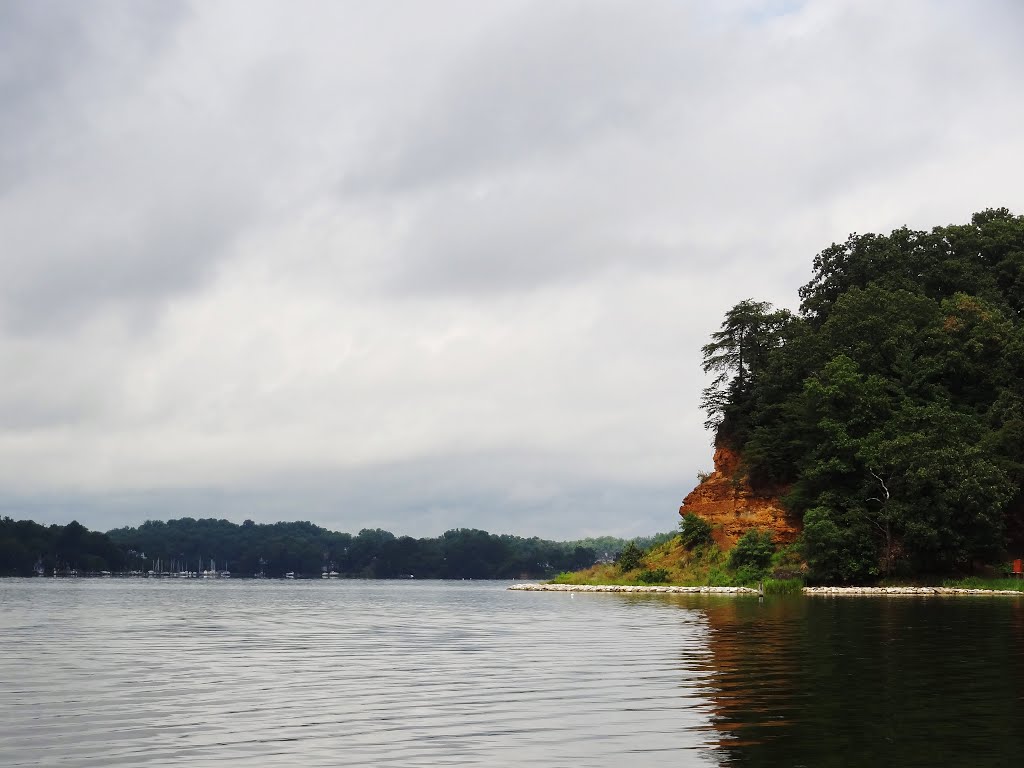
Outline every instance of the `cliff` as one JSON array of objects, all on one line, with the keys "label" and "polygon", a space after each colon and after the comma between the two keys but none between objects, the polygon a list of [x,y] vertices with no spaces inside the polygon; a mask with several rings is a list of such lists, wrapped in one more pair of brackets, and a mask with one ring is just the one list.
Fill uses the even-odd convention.
[{"label": "cliff", "polygon": [[779,501],[779,492],[772,494],[756,493],[750,486],[740,467],[740,456],[726,446],[717,446],[714,455],[714,471],[686,496],[679,511],[680,515],[693,512],[710,523],[716,543],[724,549],[730,548],[742,535],[752,528],[771,530],[777,544],[789,544],[801,533],[801,521],[786,513]]}]

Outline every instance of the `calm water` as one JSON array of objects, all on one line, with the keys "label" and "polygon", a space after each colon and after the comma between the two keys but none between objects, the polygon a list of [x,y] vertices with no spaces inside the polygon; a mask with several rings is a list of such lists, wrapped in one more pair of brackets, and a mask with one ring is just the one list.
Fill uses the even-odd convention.
[{"label": "calm water", "polygon": [[636,766],[749,765],[782,766],[907,766],[1012,765],[1024,761],[1024,602],[1019,598],[771,598],[596,594],[514,593],[495,582],[189,582],[0,579],[0,766],[318,766],[339,765]]}]

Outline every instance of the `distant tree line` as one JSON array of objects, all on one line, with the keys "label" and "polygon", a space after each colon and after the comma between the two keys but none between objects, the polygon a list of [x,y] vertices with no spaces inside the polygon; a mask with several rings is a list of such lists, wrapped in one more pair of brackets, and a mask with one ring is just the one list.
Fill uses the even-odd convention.
[{"label": "distant tree line", "polygon": [[77,522],[72,522],[65,526],[53,525],[45,526],[29,520],[16,521],[7,516],[0,519],[0,576],[30,576],[39,569],[48,574],[59,572],[99,573],[103,571],[121,571],[128,565],[129,553],[105,534],[88,530]]},{"label": "distant tree line", "polygon": [[[31,575],[40,563],[47,574],[75,570],[84,573],[133,571],[164,570],[230,570],[234,576],[280,577],[287,573],[311,577],[334,571],[342,577],[476,579],[541,578],[613,560],[628,541],[611,537],[564,542],[490,533],[461,527],[432,538],[401,537],[382,529],[362,529],[357,535],[331,531],[308,522],[256,523],[248,519],[240,525],[223,519],[195,519],[187,517],[168,521],[148,521],[139,526],[115,529],[105,534],[88,531],[78,523],[46,527],[30,521],[0,520],[0,575]],[[673,535],[664,534],[633,540],[646,548]]]},{"label": "distant tree line", "polygon": [[742,471],[755,487],[780,491],[788,508],[804,520],[804,552],[812,580],[858,582],[891,575],[932,574],[966,571],[1024,547],[1024,221],[1003,208],[976,213],[970,223],[917,231],[903,228],[886,235],[855,235],[822,251],[814,260],[812,279],[801,289],[798,315],[749,299],[734,306],[703,350],[705,371],[717,375],[702,397],[717,442],[739,450],[744,460]]}]

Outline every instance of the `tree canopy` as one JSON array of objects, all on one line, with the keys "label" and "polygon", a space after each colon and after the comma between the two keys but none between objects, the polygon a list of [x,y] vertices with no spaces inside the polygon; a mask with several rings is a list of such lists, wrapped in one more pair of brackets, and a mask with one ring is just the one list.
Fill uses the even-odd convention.
[{"label": "tree canopy", "polygon": [[150,558],[160,557],[165,563],[180,561],[205,564],[211,558],[217,563],[226,563],[231,572],[249,576],[258,571],[270,576],[280,576],[288,572],[317,577],[324,571],[335,571],[344,576],[370,578],[485,578],[539,577],[590,566],[598,558],[594,549],[574,543],[492,534],[481,530],[464,528],[449,530],[439,537],[417,538],[396,535],[384,529],[364,529],[355,534],[330,531],[306,521],[259,524],[247,520],[241,526],[226,520],[182,518],[168,521],[149,521],[137,527],[109,531],[112,541],[147,553]]},{"label": "tree canopy", "polygon": [[806,555],[814,579],[857,582],[888,574],[953,572],[996,561],[1023,541],[1021,488],[1024,483],[1024,218],[999,207],[975,214],[969,224],[936,227],[926,232],[901,228],[888,235],[857,235],[823,250],[814,260],[811,280],[801,288],[798,315],[747,298],[732,308],[704,351],[704,371],[717,373],[702,401],[717,439],[740,451],[751,483],[786,488],[785,505],[804,518]]},{"label": "tree canopy", "polygon": [[9,517],[1,517],[0,522],[0,576],[28,576],[40,570],[48,573],[59,572],[98,573],[104,571],[119,571],[126,567],[130,556],[127,550],[119,547],[104,534],[88,530],[75,520],[65,526],[54,525],[45,526],[29,520],[16,521]]},{"label": "tree canopy", "polygon": [[328,530],[307,521],[260,524],[248,519],[240,525],[223,519],[185,517],[166,521],[150,520],[136,527],[124,527],[104,533],[90,531],[75,521],[65,526],[44,526],[34,522],[1,517],[0,522],[0,576],[30,576],[37,572],[85,575],[112,572],[231,570],[234,575],[280,577],[290,573],[313,578],[332,570],[345,577],[386,578],[500,579],[524,577],[543,578],[613,560],[630,542],[643,550],[673,537],[672,532],[628,540],[609,536],[562,542],[493,533],[471,528],[452,529],[437,537],[413,538],[377,528],[360,530],[356,535]]}]

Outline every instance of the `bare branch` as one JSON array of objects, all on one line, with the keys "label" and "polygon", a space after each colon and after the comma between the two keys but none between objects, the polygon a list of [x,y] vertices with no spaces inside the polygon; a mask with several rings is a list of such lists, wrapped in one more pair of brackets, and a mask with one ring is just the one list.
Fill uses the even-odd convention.
[{"label": "bare branch", "polygon": [[887,502],[890,497],[890,493],[882,477],[877,474],[868,467],[868,472],[878,481],[884,493],[885,499]]}]

